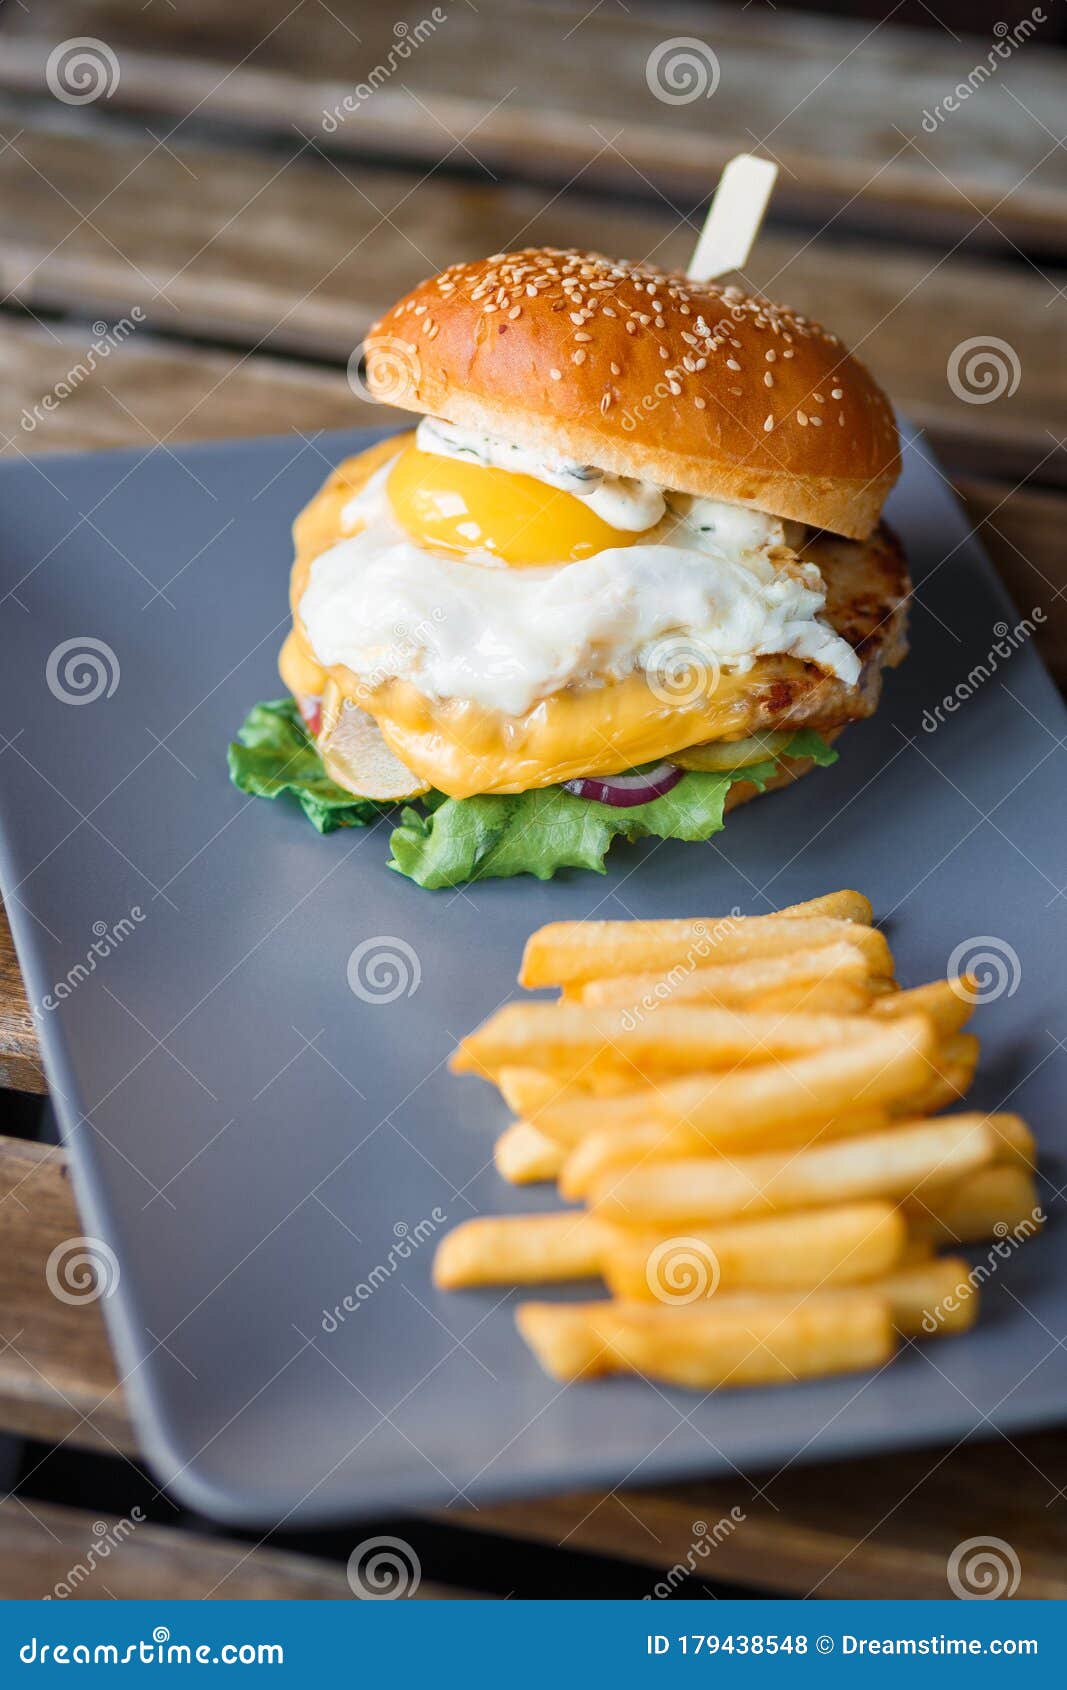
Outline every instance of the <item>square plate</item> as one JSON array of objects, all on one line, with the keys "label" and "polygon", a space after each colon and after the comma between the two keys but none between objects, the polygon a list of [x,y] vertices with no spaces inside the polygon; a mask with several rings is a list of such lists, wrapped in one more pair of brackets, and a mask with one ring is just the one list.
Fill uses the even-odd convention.
[{"label": "square plate", "polygon": [[[435,1293],[429,1278],[435,1238],[469,1214],[552,1207],[550,1193],[505,1187],[490,1163],[502,1112],[489,1087],[445,1073],[454,1041],[512,992],[524,936],[546,919],[768,910],[842,885],[865,889],[888,922],[905,982],[942,975],[955,949],[995,952],[976,1105],[1022,1109],[1037,1129],[1051,1191],[1064,1145],[1062,842],[1067,836],[1063,706],[1011,607],[939,473],[913,438],[889,514],[905,539],[918,583],[911,658],[889,681],[880,714],[847,734],[837,766],[741,810],[711,844],[616,847],[608,874],[482,882],[461,892],[427,893],[387,869],[388,826],[318,837],[290,803],[245,799],[227,783],[225,748],[249,704],[280,693],[274,661],[285,628],[289,522],[335,461],[375,438],[367,433],[56,459],[3,467],[2,881],[62,1127],[72,1155],[83,1226],[103,1259],[104,1309],[144,1451],[160,1480],[199,1511],[250,1524],[317,1521],[408,1506],[767,1467],[1040,1423],[1067,1413],[1067,1234],[1055,1226],[992,1275],[974,1333],[904,1353],[882,1373],[704,1398],[626,1379],[561,1389],[544,1375],[513,1329],[514,1292]],[[955,711],[938,706],[959,685],[971,695]],[[352,954],[363,945],[375,966],[361,974]]]}]

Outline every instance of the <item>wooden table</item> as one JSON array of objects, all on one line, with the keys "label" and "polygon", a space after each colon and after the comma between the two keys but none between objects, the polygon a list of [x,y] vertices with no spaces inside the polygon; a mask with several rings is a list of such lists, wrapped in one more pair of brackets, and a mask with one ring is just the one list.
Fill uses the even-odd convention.
[{"label": "wooden table", "polygon": [[[142,8],[132,0],[41,0],[0,24],[0,361],[6,388],[5,451],[18,454],[324,428],[386,419],[349,389],[345,365],[375,314],[422,275],[452,260],[522,243],[578,244],[684,264],[719,163],[741,147],[775,153],[783,168],[775,216],[752,264],[750,281],[830,321],[873,367],[903,409],[928,429],[954,485],[1022,611],[1043,607],[1042,654],[1067,685],[1067,471],[1060,400],[1067,371],[1067,151],[1058,146],[1067,94],[1065,59],[1034,37],[955,115],[928,132],[921,121],[989,45],[782,13],[570,5],[460,4],[395,67],[402,10],[254,0]],[[1067,1597],[1063,1497],[1067,1488],[1067,1436],[1050,1433],[720,1483],[561,1497],[447,1516],[452,1525],[644,1564],[653,1582],[687,1555],[700,1530],[740,1507],[746,1523],[719,1543],[701,1576],[781,1594],[941,1596],[950,1550],[968,1536],[1003,1536],[1021,1557],[1020,1596]],[[61,1149],[0,1137],[0,1429],[40,1441],[134,1457],[137,1446],[96,1305],[65,1306],[47,1292],[43,1267],[54,1245],[80,1231]],[[110,1594],[345,1597],[349,1587],[338,1561],[146,1525],[108,1561]],[[66,1573],[95,1517],[22,1492],[0,1505],[0,1596],[37,1595]],[[34,1094],[47,1089],[7,924],[0,925],[0,1086]],[[663,39],[696,34],[713,45],[721,75],[714,99],[669,106],[648,95],[644,67]],[[121,69],[109,96],[77,106],[49,94],[44,65],[57,42],[88,34],[106,43]],[[960,400],[945,373],[955,347],[992,336],[1009,343],[1021,373],[1017,389],[988,404]],[[101,326],[132,319],[121,349],[72,377]],[[390,74],[333,129],[321,119],[379,65]],[[45,413],[39,401],[60,382],[68,395]]]}]

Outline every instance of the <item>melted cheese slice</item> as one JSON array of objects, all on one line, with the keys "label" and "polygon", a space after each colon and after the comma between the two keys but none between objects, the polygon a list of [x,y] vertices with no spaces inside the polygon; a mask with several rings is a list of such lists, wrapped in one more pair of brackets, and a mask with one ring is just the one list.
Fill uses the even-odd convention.
[{"label": "melted cheese slice", "polygon": [[424,782],[453,797],[519,792],[586,775],[607,774],[662,758],[703,741],[739,739],[765,724],[793,697],[819,684],[800,660],[784,655],[760,659],[759,674],[722,672],[712,693],[681,704],[656,694],[640,671],[608,683],[569,687],[537,703],[523,715],[507,715],[465,700],[432,701],[408,681],[393,679],[374,686],[341,665],[325,669],[316,662],[298,611],[314,559],[354,531],[341,514],[370,477],[411,441],[409,436],[387,440],[339,466],[294,524],[295,560],[290,581],[294,626],[283,647],[278,667],[290,692],[321,694],[330,679],[340,693],[374,717],[390,749]]}]

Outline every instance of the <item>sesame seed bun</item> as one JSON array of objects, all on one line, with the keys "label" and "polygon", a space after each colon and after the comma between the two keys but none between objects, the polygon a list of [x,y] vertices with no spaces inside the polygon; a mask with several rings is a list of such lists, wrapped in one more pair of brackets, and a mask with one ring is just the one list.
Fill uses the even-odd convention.
[{"label": "sesame seed bun", "polygon": [[378,399],[620,474],[758,509],[860,540],[870,535],[901,466],[897,430],[888,399],[861,363],[849,356],[833,334],[803,317],[740,290],[574,251],[528,249],[450,268],[416,287],[372,328],[365,345],[368,386]]}]

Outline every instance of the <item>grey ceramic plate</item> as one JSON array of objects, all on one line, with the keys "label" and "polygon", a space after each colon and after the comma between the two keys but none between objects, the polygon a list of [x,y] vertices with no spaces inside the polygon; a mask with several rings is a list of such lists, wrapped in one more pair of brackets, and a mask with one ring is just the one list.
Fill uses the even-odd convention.
[{"label": "grey ceramic plate", "polygon": [[[60,459],[0,469],[3,532],[2,879],[89,1234],[114,1250],[121,1276],[103,1306],[145,1452],[159,1477],[196,1509],[245,1522],[324,1520],[375,1509],[781,1465],[1043,1422],[1067,1412],[1067,1234],[1055,1225],[994,1275],[974,1334],[906,1353],[879,1375],[701,1398],[622,1380],[561,1390],[544,1376],[513,1330],[513,1293],[436,1294],[429,1281],[434,1236],[473,1213],[548,1207],[548,1194],[505,1188],[489,1162],[501,1110],[486,1086],[449,1077],[443,1066],[456,1038],[511,992],[524,935],[547,918],[764,910],[843,885],[865,888],[888,920],[904,977],[914,982],[942,973],[957,944],[990,935],[1007,961],[1006,990],[980,1014],[986,1050],[976,1100],[1022,1108],[1037,1127],[1053,1187],[1064,1145],[1064,842],[1067,832],[1063,705],[1027,642],[932,732],[923,723],[1017,620],[936,470],[913,445],[891,509],[920,579],[912,658],[893,678],[876,721],[849,731],[837,766],[739,812],[715,843],[618,849],[608,875],[489,882],[458,893],[425,893],[388,870],[386,828],[318,837],[292,807],[242,798],[227,782],[224,747],[249,704],[280,692],[273,663],[285,627],[289,521],[335,460],[366,441],[347,435]],[[400,956],[407,987],[379,969],[362,997],[349,988],[349,957],[368,940]],[[95,641],[96,673],[68,660]]]}]

